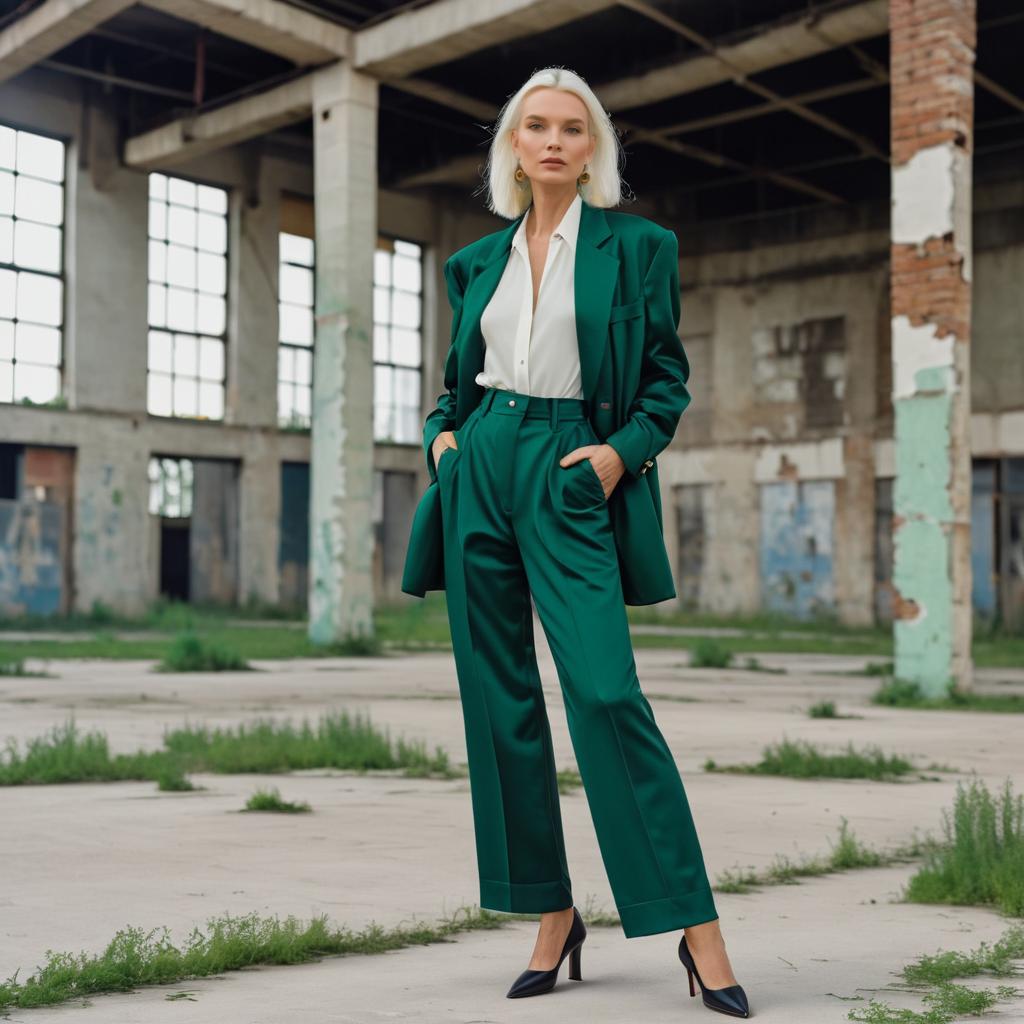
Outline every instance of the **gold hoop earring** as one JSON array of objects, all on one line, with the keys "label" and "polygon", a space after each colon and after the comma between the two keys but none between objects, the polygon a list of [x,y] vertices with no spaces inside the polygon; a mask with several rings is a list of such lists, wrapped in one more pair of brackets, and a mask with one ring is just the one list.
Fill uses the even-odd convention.
[{"label": "gold hoop earring", "polygon": [[515,180],[518,182],[524,181],[526,177],[525,173],[522,168],[520,163],[517,162],[517,167],[514,173]]},{"label": "gold hoop earring", "polygon": [[590,181],[590,176],[586,169],[586,165],[585,163],[583,173],[577,178],[578,184],[585,184]]}]

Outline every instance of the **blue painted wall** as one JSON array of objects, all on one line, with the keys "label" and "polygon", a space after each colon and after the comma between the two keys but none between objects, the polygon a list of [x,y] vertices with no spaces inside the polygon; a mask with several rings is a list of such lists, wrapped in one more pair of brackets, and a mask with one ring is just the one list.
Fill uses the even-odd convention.
[{"label": "blue painted wall", "polygon": [[763,606],[767,609],[802,618],[833,613],[835,606],[833,571],[834,487],[831,481],[786,481],[763,485],[760,490],[761,504],[760,567]]}]

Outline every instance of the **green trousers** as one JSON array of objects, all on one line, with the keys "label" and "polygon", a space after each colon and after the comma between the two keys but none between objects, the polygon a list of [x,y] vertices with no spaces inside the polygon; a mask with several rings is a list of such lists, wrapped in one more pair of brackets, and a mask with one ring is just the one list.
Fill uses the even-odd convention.
[{"label": "green trousers", "polygon": [[444,532],[445,590],[464,721],[482,908],[532,914],[573,905],[560,813],[555,761],[535,653],[531,594],[556,664],[572,743],[604,864],[626,937],[669,931],[718,918],[689,805],[677,766],[638,682],[608,509],[599,477],[587,458],[565,469],[557,461],[577,446],[600,442],[586,417],[584,400],[540,397],[488,387],[481,403],[455,432],[457,447],[444,449],[436,466]]}]

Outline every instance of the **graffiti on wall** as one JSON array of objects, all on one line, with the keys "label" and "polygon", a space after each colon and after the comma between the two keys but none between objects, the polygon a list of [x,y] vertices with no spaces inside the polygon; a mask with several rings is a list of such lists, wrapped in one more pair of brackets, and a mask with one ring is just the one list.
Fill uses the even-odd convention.
[{"label": "graffiti on wall", "polygon": [[31,614],[54,614],[61,610],[64,572],[61,562],[61,539],[63,532],[63,509],[60,505],[32,500],[0,500],[0,613],[12,616]]}]

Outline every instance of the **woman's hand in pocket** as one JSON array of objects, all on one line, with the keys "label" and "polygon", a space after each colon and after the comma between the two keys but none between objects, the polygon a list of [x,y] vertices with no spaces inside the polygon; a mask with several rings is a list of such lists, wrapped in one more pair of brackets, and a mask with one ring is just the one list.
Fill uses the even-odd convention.
[{"label": "woman's hand in pocket", "polygon": [[624,473],[625,466],[617,450],[613,446],[606,444],[589,444],[578,447],[569,452],[558,461],[562,467],[568,467],[585,458],[589,458],[592,466],[600,481],[607,499]]},{"label": "woman's hand in pocket", "polygon": [[448,446],[457,449],[456,439],[453,431],[441,431],[435,438],[432,444],[432,452],[434,460],[435,470],[439,461],[441,454]]}]

